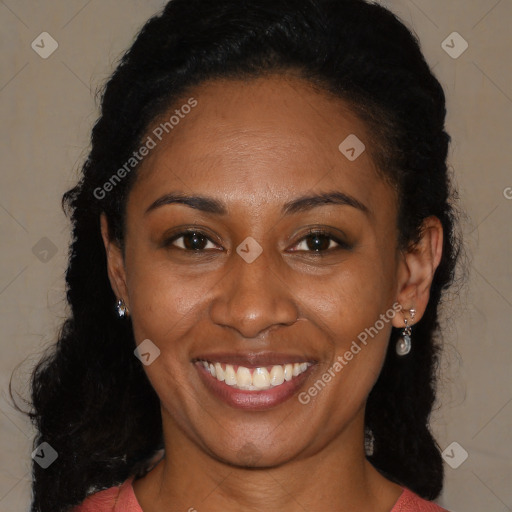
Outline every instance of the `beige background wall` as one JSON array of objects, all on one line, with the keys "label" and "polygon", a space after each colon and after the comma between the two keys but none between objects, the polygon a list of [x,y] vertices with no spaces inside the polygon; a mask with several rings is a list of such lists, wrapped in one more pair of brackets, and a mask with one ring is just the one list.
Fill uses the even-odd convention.
[{"label": "beige background wall", "polygon": [[[32,430],[27,420],[7,404],[9,378],[15,366],[27,358],[14,383],[23,388],[31,362],[53,339],[64,314],[63,277],[68,240],[67,223],[60,209],[61,194],[74,183],[79,165],[86,154],[90,129],[97,115],[93,94],[111,72],[115,61],[145,20],[165,3],[161,0],[0,0],[0,43],[2,63],[0,77],[1,146],[0,197],[0,306],[1,310],[0,367],[0,512],[28,510],[31,442]],[[512,311],[511,246],[512,182],[511,167],[512,85],[510,69],[512,2],[508,0],[390,0],[383,3],[394,11],[418,34],[426,56],[446,90],[449,110],[448,128],[453,138],[450,160],[460,189],[461,203],[469,215],[463,226],[471,259],[468,264],[469,280],[461,293],[452,295],[446,311],[446,351],[443,359],[440,404],[434,418],[434,428],[443,450],[455,441],[468,453],[468,458],[455,470],[446,463],[446,485],[440,503],[454,512],[504,512],[512,509],[511,435],[512,405],[511,354]],[[47,59],[42,59],[31,47],[32,40],[46,31],[58,42],[58,49]],[[445,52],[441,43],[456,30],[470,45],[456,60]],[[461,448],[448,449],[449,463],[460,462]],[[448,37],[451,52],[460,52],[462,41]]]}]

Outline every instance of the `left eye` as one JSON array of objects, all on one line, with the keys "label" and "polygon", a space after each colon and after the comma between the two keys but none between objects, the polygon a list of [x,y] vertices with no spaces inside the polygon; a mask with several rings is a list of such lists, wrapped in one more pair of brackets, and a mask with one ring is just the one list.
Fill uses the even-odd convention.
[{"label": "left eye", "polygon": [[300,250],[310,252],[325,252],[336,248],[338,247],[332,247],[332,242],[336,243],[339,248],[345,246],[345,244],[333,236],[329,233],[319,232],[311,232],[305,237],[295,246],[300,248],[295,250]]}]

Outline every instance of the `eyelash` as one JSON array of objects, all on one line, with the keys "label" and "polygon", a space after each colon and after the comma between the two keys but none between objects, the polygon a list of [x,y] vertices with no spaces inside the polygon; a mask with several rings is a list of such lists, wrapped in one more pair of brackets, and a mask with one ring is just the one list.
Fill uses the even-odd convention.
[{"label": "eyelash", "polygon": [[[321,251],[310,250],[306,251],[301,250],[292,252],[307,252],[313,255],[319,256],[323,256],[327,253],[343,249],[348,250],[352,248],[348,243],[341,240],[328,231],[320,229],[310,229],[295,245],[295,246],[307,240],[307,238],[313,236],[324,237],[338,244],[339,246]],[[172,246],[180,250],[190,253],[204,253],[207,249],[190,250],[185,248],[173,246],[174,242],[187,235],[192,235],[194,234],[204,238],[209,242],[214,243],[205,233],[200,230],[189,229],[179,233],[166,240],[163,245],[166,247]]]}]

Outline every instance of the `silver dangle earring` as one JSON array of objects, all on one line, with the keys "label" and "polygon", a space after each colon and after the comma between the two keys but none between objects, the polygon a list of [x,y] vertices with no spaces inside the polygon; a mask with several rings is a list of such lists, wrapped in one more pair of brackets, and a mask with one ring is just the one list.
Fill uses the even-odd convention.
[{"label": "silver dangle earring", "polygon": [[[411,351],[411,339],[412,325],[409,325],[407,318],[404,318],[405,327],[402,332],[402,337],[398,341],[396,345],[396,351],[399,356],[403,356],[407,354]],[[416,312],[414,308],[409,311],[411,323],[413,322]]]},{"label": "silver dangle earring", "polygon": [[118,315],[121,318],[127,316],[128,312],[128,310],[125,303],[122,299],[119,299],[117,302],[116,307]]}]

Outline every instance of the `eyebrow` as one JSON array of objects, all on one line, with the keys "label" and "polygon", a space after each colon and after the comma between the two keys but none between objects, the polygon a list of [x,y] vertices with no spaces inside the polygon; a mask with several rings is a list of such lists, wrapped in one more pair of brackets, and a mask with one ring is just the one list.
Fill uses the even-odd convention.
[{"label": "eyebrow", "polygon": [[[353,197],[342,192],[335,191],[331,192],[302,196],[284,204],[282,211],[283,215],[290,215],[309,211],[315,208],[333,204],[333,205],[350,206],[361,211],[366,214],[370,214],[370,210],[362,203]],[[210,214],[223,215],[227,215],[227,207],[220,201],[211,197],[201,196],[192,196],[181,193],[170,193],[161,197],[152,203],[147,209],[145,213],[146,214],[165,205],[176,204],[183,204],[190,207]]]}]

